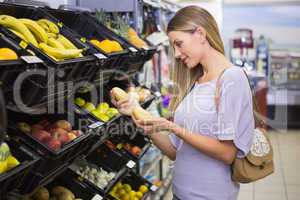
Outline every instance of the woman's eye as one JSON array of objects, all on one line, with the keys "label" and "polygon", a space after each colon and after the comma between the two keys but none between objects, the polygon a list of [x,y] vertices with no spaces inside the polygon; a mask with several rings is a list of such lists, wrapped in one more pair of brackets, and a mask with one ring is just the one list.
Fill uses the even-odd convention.
[{"label": "woman's eye", "polygon": [[183,43],[182,41],[179,41],[174,44],[179,48],[181,48]]}]

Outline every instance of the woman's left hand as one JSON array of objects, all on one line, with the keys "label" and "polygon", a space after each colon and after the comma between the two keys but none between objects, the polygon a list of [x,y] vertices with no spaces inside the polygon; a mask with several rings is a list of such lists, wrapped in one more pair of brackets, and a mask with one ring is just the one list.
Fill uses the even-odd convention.
[{"label": "woman's left hand", "polygon": [[133,117],[132,117],[136,125],[141,128],[149,135],[150,135],[156,132],[165,131],[170,131],[175,130],[172,128],[176,127],[176,124],[164,118],[160,117],[152,117],[151,119],[143,120],[138,120]]}]

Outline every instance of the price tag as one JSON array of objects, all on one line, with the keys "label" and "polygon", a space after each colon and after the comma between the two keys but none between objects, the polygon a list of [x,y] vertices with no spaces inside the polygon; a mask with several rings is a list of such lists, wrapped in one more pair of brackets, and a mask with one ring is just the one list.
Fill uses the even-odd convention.
[{"label": "price tag", "polygon": [[138,52],[138,50],[133,47],[129,47],[129,50],[132,52]]},{"label": "price tag", "polygon": [[104,55],[100,53],[95,53],[94,56],[95,56],[99,59],[106,59],[108,58]]},{"label": "price tag", "polygon": [[132,160],[128,161],[128,163],[126,165],[126,166],[131,169],[137,164],[133,161]]},{"label": "price tag", "polygon": [[156,185],[152,185],[150,188],[151,191],[155,192],[158,188]]},{"label": "price tag", "polygon": [[21,56],[21,59],[25,61],[25,62],[30,64],[35,63],[43,63],[43,61],[39,58],[36,56]]},{"label": "price tag", "polygon": [[20,47],[24,49],[28,46],[28,43],[22,40],[21,40],[19,44]]},{"label": "price tag", "polygon": [[91,200],[102,200],[104,198],[100,196],[101,195],[96,194]]},{"label": "price tag", "polygon": [[89,124],[89,128],[93,128],[92,129],[99,127],[105,123],[102,122],[98,122],[94,123],[90,125]]}]

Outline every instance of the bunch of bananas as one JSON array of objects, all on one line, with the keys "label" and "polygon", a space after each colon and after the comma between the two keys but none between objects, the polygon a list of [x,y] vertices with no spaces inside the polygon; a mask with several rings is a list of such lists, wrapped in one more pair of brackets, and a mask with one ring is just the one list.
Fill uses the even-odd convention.
[{"label": "bunch of bananas", "polygon": [[20,164],[18,160],[13,156],[11,155],[9,146],[4,142],[0,145],[0,174],[1,174],[19,165]]},{"label": "bunch of bananas", "polygon": [[82,49],[78,49],[74,44],[61,34],[59,29],[57,25],[51,21],[47,19],[40,19],[36,21],[30,19],[24,18],[18,19],[12,16],[6,15],[0,15],[0,25],[1,25],[7,28],[16,35],[26,42],[30,43],[38,48],[39,48],[49,56],[55,60],[58,61],[75,58],[82,57]]}]

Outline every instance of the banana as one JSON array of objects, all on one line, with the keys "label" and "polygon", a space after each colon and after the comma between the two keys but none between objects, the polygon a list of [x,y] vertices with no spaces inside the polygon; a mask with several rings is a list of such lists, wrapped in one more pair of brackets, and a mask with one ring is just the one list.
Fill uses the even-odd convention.
[{"label": "banana", "polygon": [[57,40],[53,38],[49,38],[47,44],[52,47],[54,48],[61,49],[65,49],[65,47]]},{"label": "banana", "polygon": [[47,24],[39,21],[35,21],[48,33],[50,32],[49,28]]},{"label": "banana", "polygon": [[64,59],[66,59],[77,58],[83,50],[81,49],[67,49],[61,50],[63,49],[57,49],[50,46],[44,43],[40,43],[39,46],[45,53],[49,55],[54,57],[59,60]]},{"label": "banana", "polygon": [[47,19],[42,19],[38,20],[38,22],[43,23],[47,25],[49,29],[49,32],[57,34],[59,33],[59,27],[53,22]]},{"label": "banana", "polygon": [[34,45],[34,46],[38,46],[38,44],[35,38],[28,28],[20,21],[14,17],[6,15],[0,15],[0,25],[2,25],[5,27],[10,28],[21,33],[26,39],[26,40]]},{"label": "banana", "polygon": [[57,38],[57,34],[52,33],[48,33],[47,32],[48,38],[55,38],[56,39]]},{"label": "banana", "polygon": [[13,29],[10,29],[9,27],[9,31],[13,32],[13,33],[23,40],[27,42],[28,42],[26,38],[25,38],[23,34]]},{"label": "banana", "polygon": [[63,35],[59,34],[57,40],[61,42],[62,45],[63,43],[63,46],[67,49],[78,49],[74,44],[65,37]]},{"label": "banana", "polygon": [[42,42],[47,43],[48,37],[48,36],[45,31],[39,24],[34,21],[29,19],[21,18],[22,19],[18,19],[25,25],[26,25],[29,30],[33,33],[36,38],[38,42]]}]

